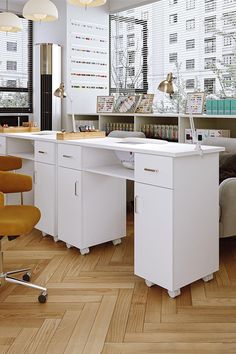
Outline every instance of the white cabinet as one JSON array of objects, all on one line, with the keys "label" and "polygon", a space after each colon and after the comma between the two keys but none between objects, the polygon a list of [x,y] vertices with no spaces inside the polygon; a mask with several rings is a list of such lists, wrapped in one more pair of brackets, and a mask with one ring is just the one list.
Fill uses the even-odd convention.
[{"label": "white cabinet", "polygon": [[74,170],[62,167],[58,167],[58,233],[59,239],[65,242],[69,245],[72,245],[79,248],[83,248],[82,231],[82,214],[81,205],[82,201],[81,180],[81,171]]},{"label": "white cabinet", "polygon": [[56,217],[56,166],[39,162],[35,162],[34,171],[34,195],[35,205],[40,209],[41,213],[41,218],[36,227],[44,233],[53,236],[57,236]]},{"label": "white cabinet", "polygon": [[173,212],[172,208],[173,196],[173,190],[153,186],[140,183],[135,183],[135,261],[135,273],[143,278],[151,281],[167,289],[172,289],[173,279],[173,274],[172,270],[173,266],[173,246],[172,242],[173,220]]}]

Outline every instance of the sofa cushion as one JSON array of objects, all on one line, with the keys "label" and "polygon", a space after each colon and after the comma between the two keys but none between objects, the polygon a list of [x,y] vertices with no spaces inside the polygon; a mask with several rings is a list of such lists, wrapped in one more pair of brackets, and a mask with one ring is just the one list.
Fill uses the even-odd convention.
[{"label": "sofa cushion", "polygon": [[220,154],[219,163],[219,181],[220,183],[227,178],[236,177],[236,154],[234,153],[225,153],[221,155]]}]

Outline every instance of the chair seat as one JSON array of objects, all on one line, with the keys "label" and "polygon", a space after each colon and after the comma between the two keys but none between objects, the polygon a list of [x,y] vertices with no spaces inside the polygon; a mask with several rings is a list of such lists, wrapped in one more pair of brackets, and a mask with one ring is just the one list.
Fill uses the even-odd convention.
[{"label": "chair seat", "polygon": [[19,205],[11,205],[0,208],[0,235],[3,236],[7,235],[8,236],[15,236],[23,234],[28,233],[32,230],[39,220],[41,215],[39,209],[33,206]]}]

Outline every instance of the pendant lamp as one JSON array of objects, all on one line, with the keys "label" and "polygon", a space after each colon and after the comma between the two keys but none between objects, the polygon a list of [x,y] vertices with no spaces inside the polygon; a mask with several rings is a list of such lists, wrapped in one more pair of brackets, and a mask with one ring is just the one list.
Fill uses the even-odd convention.
[{"label": "pendant lamp", "polygon": [[37,21],[48,22],[53,21],[58,19],[58,11],[55,5],[52,1],[48,0],[30,0],[24,5],[23,12],[23,16],[27,19],[33,21]]},{"label": "pendant lamp", "polygon": [[17,15],[10,12],[8,12],[8,0],[6,0],[6,12],[4,12],[0,13],[0,31],[3,32],[18,32],[22,30],[23,29],[21,20]]},{"label": "pendant lamp", "polygon": [[95,7],[104,5],[106,2],[106,0],[68,0],[68,4],[69,3],[73,5],[85,7]]}]

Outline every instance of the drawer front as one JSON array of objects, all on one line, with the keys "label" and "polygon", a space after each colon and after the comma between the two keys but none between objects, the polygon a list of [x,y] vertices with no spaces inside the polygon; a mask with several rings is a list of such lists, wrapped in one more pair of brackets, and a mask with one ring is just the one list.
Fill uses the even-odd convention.
[{"label": "drawer front", "polygon": [[79,146],[63,144],[58,144],[58,165],[62,167],[65,167],[74,169],[81,170],[81,147]]},{"label": "drawer front", "polygon": [[35,141],[35,161],[43,162],[51,164],[55,164],[56,150],[56,143],[46,142]]},{"label": "drawer front", "polygon": [[6,153],[6,137],[0,137],[0,153],[1,155],[5,155]]},{"label": "drawer front", "polygon": [[142,154],[136,153],[135,156],[135,181],[138,182],[168,188],[173,189],[173,159],[169,157]]}]

